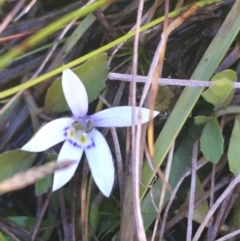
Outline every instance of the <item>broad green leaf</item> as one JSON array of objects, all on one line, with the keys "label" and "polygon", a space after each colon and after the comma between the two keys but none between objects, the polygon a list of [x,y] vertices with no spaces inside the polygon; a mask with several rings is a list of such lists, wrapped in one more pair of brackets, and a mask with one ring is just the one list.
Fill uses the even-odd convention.
[{"label": "broad green leaf", "polygon": [[230,170],[236,175],[239,175],[240,173],[240,115],[237,115],[235,118],[234,126],[232,132],[229,145],[228,154],[228,158]]},{"label": "broad green leaf", "polygon": [[[204,99],[215,106],[215,109],[221,108],[226,108],[229,103],[229,98],[231,102],[231,98],[232,98],[234,92],[233,91],[233,82],[230,80],[226,78],[223,78],[216,80],[213,85],[208,88],[202,95]],[[224,103],[226,102],[226,99],[228,103]]]},{"label": "broad green leaf", "polygon": [[218,73],[212,77],[211,81],[215,81],[222,78],[228,78],[228,79],[233,81],[233,82],[237,80],[237,76],[236,72],[230,69],[228,69],[223,71],[222,71]]},{"label": "broad green leaf", "polygon": [[[88,94],[89,102],[91,102],[96,99],[105,86],[105,83],[109,69],[107,61],[107,54],[101,54],[95,57],[94,57],[82,65],[72,70],[77,74],[85,86],[86,90]],[[61,77],[58,77],[50,87],[47,92],[45,103],[45,110],[52,112],[61,112],[69,110],[69,108],[66,102],[63,92],[61,82]]]},{"label": "broad green leaf", "polygon": [[100,210],[101,210],[100,208],[101,202],[93,202],[91,205],[91,207],[89,211],[90,213],[89,217],[91,225],[92,228],[95,233],[96,233],[97,229],[99,225],[99,221],[101,216]]},{"label": "broad green leaf", "polygon": [[214,118],[206,123],[203,130],[200,141],[200,148],[205,158],[209,161],[216,163],[218,162],[220,158],[223,153],[223,144],[224,140],[222,134],[222,132],[218,123],[217,118]]},{"label": "broad green leaf", "polygon": [[105,199],[101,204],[101,210],[99,220],[104,220],[104,222],[98,222],[99,227],[98,232],[96,232],[97,235],[101,234],[105,233],[103,234],[105,235],[100,237],[102,238],[109,233],[113,232],[119,225],[120,216],[119,209],[119,203],[116,203],[116,199],[115,201],[113,198],[107,198],[109,199]]},{"label": "broad green leaf", "polygon": [[0,154],[0,181],[2,181],[6,179],[7,178],[11,177],[15,174],[19,172],[27,170],[32,165],[34,160],[36,156],[36,153],[26,152],[23,151],[19,149],[14,150],[8,151],[2,154]]},{"label": "broad green leaf", "polygon": [[6,241],[6,240],[3,235],[1,231],[0,233],[0,241]]},{"label": "broad green leaf", "polygon": [[51,175],[47,176],[46,177],[41,179],[36,182],[35,187],[35,192],[37,196],[39,196],[47,192],[51,186],[52,184],[52,180],[53,176]]},{"label": "broad green leaf", "polygon": [[[53,175],[48,175],[50,176],[46,176],[46,177],[41,179],[36,182],[35,187],[35,192],[37,196],[41,195],[47,192],[51,186],[52,184]],[[58,155],[53,153],[48,153],[46,156],[49,161],[52,161],[57,160]]]},{"label": "broad green leaf", "polygon": [[210,120],[212,117],[206,116],[197,116],[195,117],[194,118],[194,123],[198,125],[201,124],[203,124]]},{"label": "broad green leaf", "polygon": [[222,108],[227,108],[233,97],[235,91],[233,87],[233,82],[237,80],[237,76],[235,71],[231,70],[226,70],[217,74],[211,79],[214,83],[214,85],[212,86],[202,94],[205,100],[211,103],[215,106],[215,109]]},{"label": "broad green leaf", "polygon": [[[231,80],[233,82],[237,81],[237,75],[235,71],[228,69],[229,70],[225,70],[219,73],[214,76],[213,75],[212,81],[216,81],[218,79],[225,78]],[[235,91],[235,90],[233,87],[231,91],[229,94],[226,98],[224,102],[222,103],[221,107],[224,109],[226,109],[230,103],[234,95]]]}]

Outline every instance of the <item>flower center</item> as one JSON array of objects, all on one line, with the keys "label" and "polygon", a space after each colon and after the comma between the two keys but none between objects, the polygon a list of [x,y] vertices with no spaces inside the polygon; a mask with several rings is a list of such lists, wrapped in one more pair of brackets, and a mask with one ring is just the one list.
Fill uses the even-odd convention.
[{"label": "flower center", "polygon": [[93,129],[93,123],[92,119],[88,118],[87,120],[86,118],[86,121],[82,123],[80,123],[77,121],[75,121],[72,125],[73,128],[77,131],[81,131],[87,134],[91,132]]},{"label": "flower center", "polygon": [[66,134],[68,138],[70,143],[71,143],[75,146],[81,146],[81,144],[86,144],[88,135],[93,129],[93,123],[92,119],[88,118],[83,122],[74,121],[71,127],[68,129]]}]

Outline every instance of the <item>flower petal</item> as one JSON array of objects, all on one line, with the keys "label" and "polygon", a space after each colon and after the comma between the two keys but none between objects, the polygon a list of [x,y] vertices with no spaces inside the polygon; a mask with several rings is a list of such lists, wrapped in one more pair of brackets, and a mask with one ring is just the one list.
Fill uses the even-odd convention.
[{"label": "flower petal", "polygon": [[110,194],[113,186],[114,180],[114,166],[111,152],[110,151],[109,147],[104,137],[98,130],[94,129],[88,134],[88,140],[86,145],[85,146],[85,151],[90,169],[94,180],[96,184],[101,191],[105,196],[109,197]]},{"label": "flower petal", "polygon": [[[132,124],[132,107],[130,106],[121,106],[119,107],[115,107],[106,109],[92,115],[89,117],[93,119],[94,126],[99,127],[122,127],[131,126]],[[148,122],[149,118],[150,110],[145,108],[141,108],[142,114],[142,124]],[[137,124],[138,115],[138,111],[141,107],[136,107],[135,116],[135,124]],[[153,115],[154,117],[160,113],[158,111],[154,111]]]},{"label": "flower petal", "polygon": [[71,118],[60,118],[52,121],[43,126],[33,137],[29,142],[24,145],[21,149],[25,151],[34,152],[39,152],[44,151],[49,148],[65,140],[66,138],[64,135],[64,129],[68,127],[72,124],[74,120]]},{"label": "flower petal", "polygon": [[63,91],[64,95],[69,107],[71,110],[75,118],[82,117],[83,117],[87,114],[88,108],[88,98],[86,90],[83,84],[76,74],[71,70],[67,69],[63,71],[62,78],[62,83]]},{"label": "flower petal", "polygon": [[79,163],[82,156],[83,151],[83,147],[75,146],[67,140],[68,141],[65,141],[62,147],[58,156],[57,162],[65,161],[68,160],[72,160],[77,162],[72,164],[69,167],[55,171],[54,176],[52,191],[55,191],[65,185],[73,176],[77,168]]}]

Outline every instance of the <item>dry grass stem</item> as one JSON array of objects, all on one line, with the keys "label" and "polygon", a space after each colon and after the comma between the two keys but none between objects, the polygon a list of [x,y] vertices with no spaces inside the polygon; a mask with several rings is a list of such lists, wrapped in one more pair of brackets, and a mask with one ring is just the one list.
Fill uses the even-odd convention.
[{"label": "dry grass stem", "polygon": [[21,0],[17,2],[15,6],[6,17],[2,23],[1,22],[0,29],[0,35],[3,31],[8,25],[12,20],[14,17],[19,11],[23,5],[25,1],[26,0]]},{"label": "dry grass stem", "polygon": [[207,225],[209,221],[217,209],[226,197],[231,194],[231,193],[234,188],[240,181],[240,175],[239,175],[234,178],[234,179],[224,191],[209,211],[208,213],[201,224],[200,225],[195,235],[192,240],[193,241],[198,241],[204,229]]},{"label": "dry grass stem", "polygon": [[196,175],[197,165],[198,147],[198,142],[197,140],[194,144],[193,149],[192,165],[191,176],[191,182],[189,199],[188,218],[187,230],[186,241],[191,241],[192,239],[192,229],[193,223],[194,205],[195,196],[196,184]]},{"label": "dry grass stem", "polygon": [[50,199],[51,201],[52,191],[50,190],[47,195],[43,206],[40,214],[38,218],[32,234],[31,241],[35,241],[36,239],[37,234],[41,224],[42,220],[49,205]]},{"label": "dry grass stem", "polygon": [[[199,80],[192,80],[180,79],[162,78],[158,78],[158,84],[165,86],[181,86],[200,87],[209,87],[213,85],[215,83],[207,80],[205,81]],[[109,73],[108,78],[110,80],[117,80],[131,82],[132,80],[132,75],[126,74],[113,73]],[[139,76],[136,77],[136,82],[141,83],[146,83],[148,78],[149,77],[137,75]],[[240,88],[240,83],[238,82],[234,82],[233,87],[233,88],[238,89]]]},{"label": "dry grass stem", "polygon": [[221,241],[230,240],[230,238],[231,238],[239,234],[240,234],[240,229],[236,230],[220,238],[214,241]]},{"label": "dry grass stem", "polygon": [[63,169],[71,165],[75,161],[67,160],[65,161],[60,162],[62,163],[58,163],[54,161],[47,163],[41,166],[33,167],[24,172],[17,173],[16,175],[5,180],[0,183],[0,192],[3,193],[21,189],[29,185],[33,184],[39,180],[55,172],[56,170]]},{"label": "dry grass stem", "polygon": [[[216,170],[215,165],[213,165],[211,175],[211,190],[210,188],[211,193],[210,194],[209,206],[210,210],[213,205],[214,203],[214,195],[215,179],[215,174]],[[212,232],[213,218],[209,221],[208,230],[208,234],[207,232],[208,240],[211,241],[212,239]]]},{"label": "dry grass stem", "polygon": [[[187,216],[188,212],[188,207],[185,207],[188,205],[184,205],[183,208],[181,208],[175,216],[168,221],[165,227],[165,232],[167,232],[175,225],[181,220]],[[232,175],[228,175],[228,176],[224,178],[215,185],[214,191],[216,192],[222,188],[228,185],[231,180]],[[210,196],[211,190],[209,190],[204,193],[204,194],[197,198],[195,198],[195,208],[199,206],[202,202],[206,201]]]},{"label": "dry grass stem", "polygon": [[[147,241],[144,227],[143,222],[141,210],[139,193],[140,191],[140,180],[141,166],[140,162],[141,150],[142,143],[141,132],[137,132],[137,137],[136,134],[136,123],[134,123],[135,118],[136,96],[136,80],[138,65],[138,58],[139,38],[142,15],[144,3],[144,0],[140,0],[139,2],[137,18],[136,25],[136,32],[134,40],[134,44],[132,68],[132,75],[133,75],[131,92],[132,102],[132,129],[131,133],[132,161],[132,174],[133,196],[133,204],[134,214],[136,229],[136,234],[139,241]],[[141,116],[140,112],[138,113],[137,130],[141,122]]]},{"label": "dry grass stem", "polygon": [[18,21],[21,17],[27,13],[28,13],[28,12],[34,5],[37,1],[38,0],[32,0],[23,10],[23,12],[22,10],[14,20],[14,22]]},{"label": "dry grass stem", "polygon": [[0,230],[4,233],[8,235],[10,237],[15,241],[21,241],[21,240],[17,238],[14,234],[5,227],[1,226],[0,225]]}]

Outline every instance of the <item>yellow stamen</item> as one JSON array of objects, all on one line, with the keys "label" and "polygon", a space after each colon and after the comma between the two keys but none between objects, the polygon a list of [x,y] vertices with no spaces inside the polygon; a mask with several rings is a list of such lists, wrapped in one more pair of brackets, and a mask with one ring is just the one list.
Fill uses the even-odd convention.
[{"label": "yellow stamen", "polygon": [[79,140],[81,143],[85,144],[87,141],[87,135],[84,133],[80,135]]},{"label": "yellow stamen", "polygon": [[74,137],[75,135],[75,130],[70,130],[70,134],[69,132],[70,137]]}]

